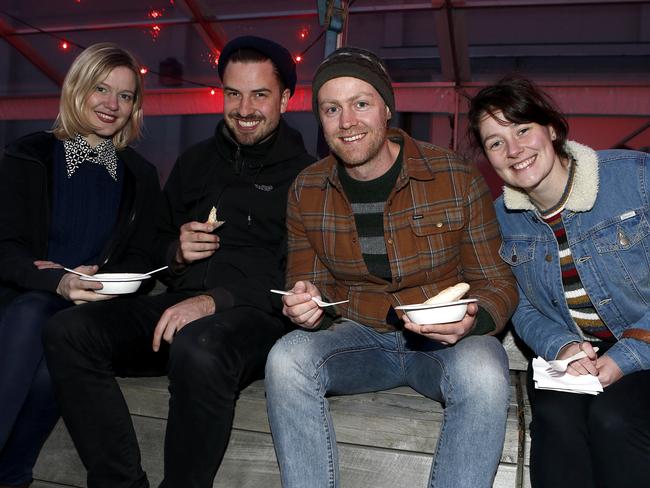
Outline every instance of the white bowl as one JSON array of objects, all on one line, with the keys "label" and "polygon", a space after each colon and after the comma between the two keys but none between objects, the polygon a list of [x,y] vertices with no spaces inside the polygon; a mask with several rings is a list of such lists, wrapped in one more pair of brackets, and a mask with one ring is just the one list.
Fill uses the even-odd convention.
[{"label": "white bowl", "polygon": [[101,282],[104,288],[94,291],[100,294],[114,295],[134,293],[140,286],[143,280],[150,278],[150,275],[145,275],[138,273],[98,273],[89,278],[81,277],[80,279],[84,281],[94,281]]},{"label": "white bowl", "polygon": [[405,312],[409,320],[417,324],[433,324],[450,323],[460,321],[464,316],[467,309],[468,303],[477,302],[478,300],[474,298],[470,298],[457,301],[440,304],[421,304],[398,306],[394,309],[401,310]]}]

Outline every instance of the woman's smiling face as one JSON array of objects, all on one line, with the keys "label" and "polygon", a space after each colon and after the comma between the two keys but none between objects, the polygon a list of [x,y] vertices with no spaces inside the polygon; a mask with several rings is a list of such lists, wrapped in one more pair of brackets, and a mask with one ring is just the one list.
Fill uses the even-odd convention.
[{"label": "woman's smiling face", "polygon": [[493,168],[503,181],[510,186],[524,190],[535,200],[535,196],[559,193],[560,196],[563,192],[567,172],[560,158],[556,153],[553,146],[556,131],[550,126],[543,126],[536,123],[514,123],[506,120],[501,110],[493,113],[484,113],[480,121],[480,129],[481,139],[484,151]]}]

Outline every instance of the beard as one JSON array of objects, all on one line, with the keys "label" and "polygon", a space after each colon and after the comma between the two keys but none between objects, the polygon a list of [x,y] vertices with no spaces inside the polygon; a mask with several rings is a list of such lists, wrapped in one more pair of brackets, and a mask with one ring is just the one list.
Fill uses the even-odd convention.
[{"label": "beard", "polygon": [[[325,135],[326,141],[330,149],[346,166],[353,167],[361,166],[373,160],[379,153],[385,141],[385,130],[371,129],[366,127],[362,130],[356,129],[351,132],[339,132],[333,135]],[[347,137],[360,133],[365,133],[364,137],[356,144],[345,143],[340,138]]]},{"label": "beard", "polygon": [[[238,143],[246,146],[253,145],[267,138],[277,127],[279,119],[274,123],[260,114],[255,114],[244,116],[235,111],[228,114],[223,120]],[[240,126],[237,122],[259,122],[254,128],[248,130]]]}]

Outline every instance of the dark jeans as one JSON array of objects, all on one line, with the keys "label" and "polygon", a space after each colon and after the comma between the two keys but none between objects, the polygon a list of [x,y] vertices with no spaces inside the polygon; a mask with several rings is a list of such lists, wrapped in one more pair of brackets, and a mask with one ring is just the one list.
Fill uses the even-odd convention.
[{"label": "dark jeans", "polygon": [[90,304],[79,310],[67,310],[55,316],[47,325],[44,336],[47,360],[51,371],[63,418],[88,473],[88,488],[133,488],[150,486],[141,467],[139,450],[129,411],[114,376],[152,376],[165,374],[168,365],[171,397],[165,444],[165,477],[161,485],[166,488],[204,488],[211,487],[229,440],[236,400],[240,390],[262,375],[268,351],[283,332],[283,322],[251,307],[233,308],[188,324],[175,337],[171,347],[163,346],[157,354],[151,348],[153,331],[162,311],[188,296],[184,294],[165,295],[118,299],[107,302]]},{"label": "dark jeans", "polygon": [[44,360],[41,337],[43,328],[49,317],[61,309],[71,306],[71,303],[54,294],[46,292],[27,292],[19,295],[2,309],[0,323],[0,485],[22,485],[32,481],[32,470],[42,446],[56,423],[59,416],[48,371]]},{"label": "dark jeans", "polygon": [[528,385],[533,415],[531,425],[532,446],[530,460],[531,480],[533,488],[614,488],[647,486],[650,461],[650,371],[641,371],[625,376],[595,396],[534,389],[531,372],[529,367]]}]

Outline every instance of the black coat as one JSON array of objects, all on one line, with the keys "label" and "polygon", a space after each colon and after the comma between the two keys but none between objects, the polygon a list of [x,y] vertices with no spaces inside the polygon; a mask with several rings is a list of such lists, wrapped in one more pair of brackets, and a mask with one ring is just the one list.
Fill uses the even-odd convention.
[{"label": "black coat", "polygon": [[[47,260],[47,248],[51,221],[52,183],[52,166],[56,137],[48,132],[39,132],[21,138],[8,145],[0,162],[0,293],[18,292],[28,290],[54,291],[65,271],[58,269],[39,270],[33,265],[34,260]],[[155,208],[160,204],[160,188],[156,169],[130,147],[117,152],[119,159],[125,163],[124,184],[117,220],[110,240],[105,244],[98,264],[102,272],[113,271],[142,272],[150,270],[154,263],[151,258],[155,232]]]},{"label": "black coat", "polygon": [[177,248],[180,225],[192,221],[205,222],[213,205],[218,209],[218,220],[225,220],[225,224],[215,231],[220,237],[220,248],[209,258],[192,263],[180,273],[171,277],[170,289],[194,291],[209,294],[214,298],[217,311],[241,305],[253,306],[266,311],[271,311],[270,288],[283,286],[286,255],[286,235],[285,220],[288,189],[299,172],[315,160],[307,152],[300,134],[281,121],[276,135],[269,143],[250,146],[239,146],[231,137],[223,122],[217,126],[214,136],[192,147],[179,157],[164,188],[165,205],[159,221],[163,240],[160,248],[166,252],[165,261],[170,265]]}]

